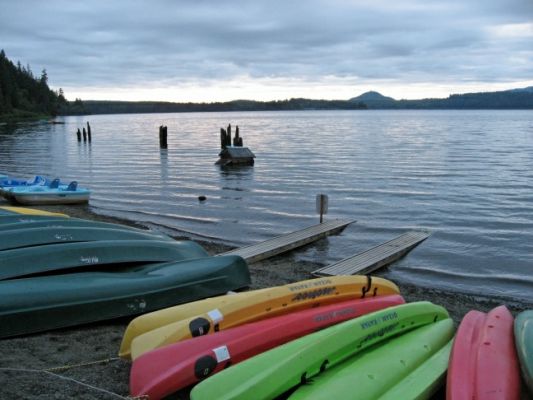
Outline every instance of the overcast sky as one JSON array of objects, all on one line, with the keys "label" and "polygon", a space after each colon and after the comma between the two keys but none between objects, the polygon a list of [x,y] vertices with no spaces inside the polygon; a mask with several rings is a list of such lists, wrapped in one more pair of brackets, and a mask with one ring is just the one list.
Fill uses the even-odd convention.
[{"label": "overcast sky", "polygon": [[395,98],[445,97],[452,93],[500,90],[533,85],[533,0],[280,0],[217,1],[195,0],[96,0],[84,1],[62,0],[0,0],[0,46],[11,60],[29,64],[37,76],[46,67],[51,87],[64,89],[67,98],[137,100],[194,101],[223,101],[235,99],[271,100],[295,97],[346,99],[372,89]]}]

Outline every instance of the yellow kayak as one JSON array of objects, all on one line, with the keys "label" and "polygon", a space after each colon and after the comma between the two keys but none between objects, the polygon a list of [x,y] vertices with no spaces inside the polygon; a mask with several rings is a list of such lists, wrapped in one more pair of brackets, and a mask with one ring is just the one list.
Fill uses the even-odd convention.
[{"label": "yellow kayak", "polygon": [[[244,295],[232,295],[211,299],[200,307],[204,307],[204,311],[183,317],[184,314],[178,312],[174,321],[169,323],[169,314],[165,315],[165,322],[158,327],[131,339],[130,350],[130,356],[133,360],[148,351],[176,342],[198,336],[209,334],[247,323],[302,310],[348,300],[380,295],[399,294],[399,289],[395,284],[385,279],[363,276],[335,276],[324,278],[313,279],[277,287],[249,292]],[[127,346],[122,346],[120,355],[124,357],[129,356]],[[194,309],[198,312],[199,306],[192,303]]]},{"label": "yellow kayak", "polygon": [[1,206],[0,209],[18,214],[29,215],[55,216],[60,217],[64,217],[68,218],[69,216],[67,214],[52,212],[41,210],[23,207],[5,206]]}]

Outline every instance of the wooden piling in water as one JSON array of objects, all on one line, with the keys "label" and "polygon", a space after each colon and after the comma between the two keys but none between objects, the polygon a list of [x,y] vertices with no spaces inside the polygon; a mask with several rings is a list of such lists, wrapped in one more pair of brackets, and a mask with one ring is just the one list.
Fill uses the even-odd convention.
[{"label": "wooden piling in water", "polygon": [[77,141],[80,142],[81,142],[81,132],[79,128],[78,128],[76,133],[77,137]]},{"label": "wooden piling in water", "polygon": [[90,143],[92,139],[91,134],[91,128],[89,122],[87,122],[87,132],[88,140]]},{"label": "wooden piling in water", "polygon": [[87,135],[85,127],[84,126],[82,131],[83,133],[83,141],[86,142],[87,140]]},{"label": "wooden piling in water", "polygon": [[159,136],[160,148],[162,149],[166,149],[168,148],[167,137],[167,126],[160,126],[159,129]]}]

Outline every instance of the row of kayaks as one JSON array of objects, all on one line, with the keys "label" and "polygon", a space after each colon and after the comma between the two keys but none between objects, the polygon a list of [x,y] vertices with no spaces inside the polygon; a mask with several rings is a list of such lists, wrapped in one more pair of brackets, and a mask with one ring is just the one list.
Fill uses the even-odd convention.
[{"label": "row of kayaks", "polygon": [[71,204],[88,203],[90,196],[90,189],[79,187],[77,181],[73,181],[68,184],[62,184],[59,178],[51,180],[38,175],[32,180],[23,180],[10,178],[4,175],[0,175],[0,195],[10,201],[26,205],[65,204]]},{"label": "row of kayaks", "polygon": [[129,322],[118,355],[131,360],[130,391],[132,396],[158,400],[179,391],[189,392],[191,400],[234,399],[330,399],[336,396],[352,399],[428,399],[445,385],[447,400],[520,399],[520,367],[525,382],[533,395],[533,311],[522,312],[515,319],[503,305],[485,313],[474,311],[467,313],[457,329],[444,308],[429,302],[405,303],[396,285],[385,279],[367,276],[338,276],[308,280],[281,286],[235,293],[231,291],[250,286],[250,276],[245,260],[236,256],[210,256],[196,243],[188,241],[179,242],[159,233],[118,225],[72,218],[66,215],[12,207],[0,207],[0,338],[121,317],[142,314]]},{"label": "row of kayaks", "polygon": [[248,286],[250,282],[249,270],[244,260],[237,256],[210,257],[202,247],[191,241],[176,241],[162,234],[119,225],[73,218],[58,214],[3,207],[0,212],[0,338],[37,332],[137,314],[224,293]]},{"label": "row of kayaks", "polygon": [[526,382],[533,394],[533,311],[522,312],[515,320],[505,306],[500,306],[486,314],[473,310],[466,315],[456,331],[447,311],[443,307],[427,302],[405,303],[396,286],[385,279],[361,276],[336,276],[305,281],[283,286],[211,298],[142,315],[131,322],[125,331],[119,355],[133,361],[130,376],[130,391],[132,396],[145,396],[149,399],[160,399],[179,391],[189,391],[191,400],[268,399],[330,399],[336,397],[354,399],[428,399],[445,385],[447,399],[520,399],[520,364]]}]

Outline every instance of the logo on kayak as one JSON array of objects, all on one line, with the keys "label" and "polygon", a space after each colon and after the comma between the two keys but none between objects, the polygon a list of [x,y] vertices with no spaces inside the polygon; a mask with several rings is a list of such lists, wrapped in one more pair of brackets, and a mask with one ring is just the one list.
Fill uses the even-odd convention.
[{"label": "logo on kayak", "polygon": [[342,318],[348,316],[357,314],[357,311],[355,307],[349,307],[344,309],[331,312],[318,315],[314,317],[314,321],[317,322],[321,322],[334,320],[338,318]]},{"label": "logo on kayak", "polygon": [[62,241],[66,241],[73,240],[73,236],[68,234],[57,234],[54,236],[56,240]]},{"label": "logo on kayak", "polygon": [[336,291],[336,287],[334,285],[333,287],[329,287],[321,288],[309,291],[296,294],[296,295],[290,300],[294,302],[296,301],[300,301],[318,298],[330,295]]},{"label": "logo on kayak", "polygon": [[333,284],[332,280],[330,279],[325,278],[323,279],[319,279],[304,283],[300,283],[289,286],[289,290],[293,292],[295,291],[299,291],[309,289],[320,286],[324,286]]},{"label": "logo on kayak", "polygon": [[99,258],[96,256],[90,256],[84,257],[86,256],[81,256],[80,259],[81,262],[88,265],[95,264],[96,264],[99,262]]}]

